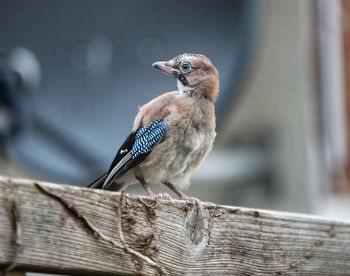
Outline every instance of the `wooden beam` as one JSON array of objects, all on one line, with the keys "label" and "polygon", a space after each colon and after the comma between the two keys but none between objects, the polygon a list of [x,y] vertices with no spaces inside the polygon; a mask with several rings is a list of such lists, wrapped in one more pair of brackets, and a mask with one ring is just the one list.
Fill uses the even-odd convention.
[{"label": "wooden beam", "polygon": [[80,275],[96,275],[100,274],[127,275],[141,274],[150,275],[164,274],[175,275],[286,275],[344,275],[350,272],[350,222],[334,221],[319,217],[297,214],[224,206],[206,203],[203,210],[199,212],[190,204],[180,201],[158,201],[145,197],[117,193],[27,180],[0,177],[0,268],[27,271],[49,272]]}]

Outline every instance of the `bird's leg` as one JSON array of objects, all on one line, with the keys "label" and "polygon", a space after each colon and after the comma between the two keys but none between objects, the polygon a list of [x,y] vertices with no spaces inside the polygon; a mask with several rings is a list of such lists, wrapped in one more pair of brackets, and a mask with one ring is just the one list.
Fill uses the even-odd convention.
[{"label": "bird's leg", "polygon": [[168,181],[163,181],[161,182],[165,185],[178,195],[180,198],[190,202],[194,201],[195,206],[199,209],[203,209],[203,207],[202,203],[198,198],[194,197],[190,197],[186,195],[186,194],[176,188],[173,184]]},{"label": "bird's leg", "polygon": [[155,197],[161,199],[167,200],[171,200],[171,196],[169,194],[165,193],[160,193],[156,195],[155,195],[149,187],[148,183],[146,182],[144,178],[139,176],[135,176],[137,180],[141,183],[142,186],[145,190],[149,196]]},{"label": "bird's leg", "polygon": [[189,197],[181,191],[176,188],[173,184],[167,181],[162,181],[162,183],[172,190],[174,192],[182,199],[186,199]]},{"label": "bird's leg", "polygon": [[142,186],[149,196],[154,196],[154,194],[151,189],[150,189],[148,184],[143,177],[135,176],[138,181],[140,182]]}]

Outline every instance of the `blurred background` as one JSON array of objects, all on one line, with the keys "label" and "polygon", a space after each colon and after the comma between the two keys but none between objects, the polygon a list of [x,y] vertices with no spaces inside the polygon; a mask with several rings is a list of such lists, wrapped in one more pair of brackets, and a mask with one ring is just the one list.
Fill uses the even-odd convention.
[{"label": "blurred background", "polygon": [[[319,214],[335,217],[350,217],[350,2],[346,0],[227,0],[213,1],[207,0],[175,1],[153,0],[104,1],[94,0],[36,0],[28,1],[0,1],[0,174],[17,177],[27,177],[56,182],[84,186],[107,169],[121,143],[129,133],[137,108],[156,96],[176,88],[175,81],[153,69],[150,65],[155,61],[166,60],[184,52],[202,53],[211,59],[220,72],[221,92],[216,106],[218,135],[213,152],[192,178],[192,185],[188,193],[204,200],[224,204]],[[133,193],[143,193],[139,186],[127,190]],[[155,185],[155,190],[168,192],[167,188]]]}]

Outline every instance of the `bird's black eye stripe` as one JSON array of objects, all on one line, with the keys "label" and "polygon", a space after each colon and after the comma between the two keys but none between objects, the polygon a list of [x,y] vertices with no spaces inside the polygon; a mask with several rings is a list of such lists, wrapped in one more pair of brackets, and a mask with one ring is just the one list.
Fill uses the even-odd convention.
[{"label": "bird's black eye stripe", "polygon": [[180,81],[184,86],[188,86],[189,84],[189,83],[185,76],[181,74],[178,76],[178,78]]}]

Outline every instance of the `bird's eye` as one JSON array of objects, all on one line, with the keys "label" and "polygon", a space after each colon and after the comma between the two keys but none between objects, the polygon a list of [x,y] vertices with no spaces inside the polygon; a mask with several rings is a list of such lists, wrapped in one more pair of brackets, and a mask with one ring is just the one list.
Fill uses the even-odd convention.
[{"label": "bird's eye", "polygon": [[190,63],[186,62],[184,62],[181,66],[181,71],[184,73],[188,73],[191,69],[192,68]]}]

